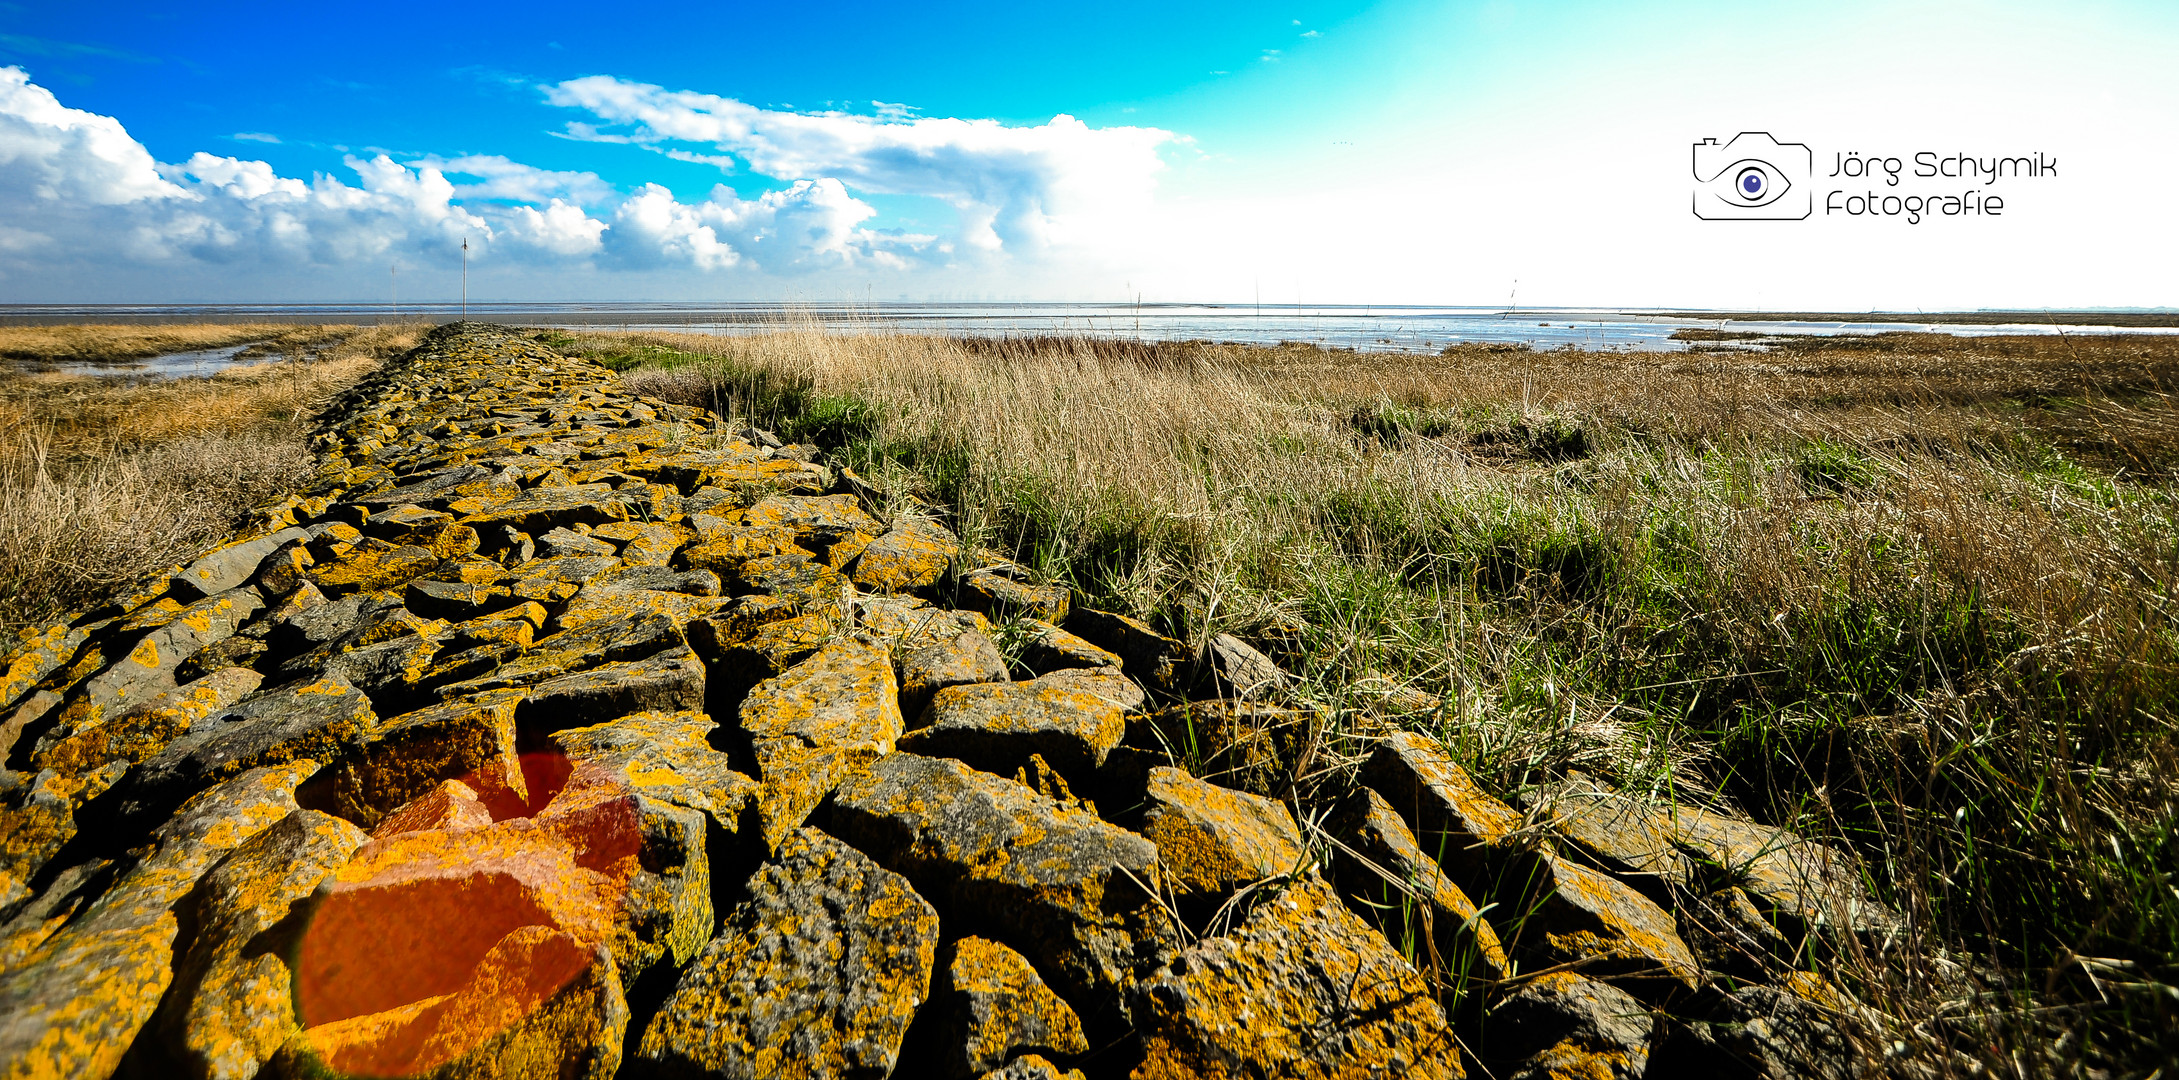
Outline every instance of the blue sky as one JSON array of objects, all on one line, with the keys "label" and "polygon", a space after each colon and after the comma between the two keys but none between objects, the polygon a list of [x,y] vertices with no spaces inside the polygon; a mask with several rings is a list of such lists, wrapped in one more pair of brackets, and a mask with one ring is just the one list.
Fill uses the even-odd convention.
[{"label": "blue sky", "polygon": [[[396,264],[412,297],[452,295],[461,238],[473,243],[472,294],[512,299],[1039,298],[1414,303],[1532,303],[1882,308],[2179,304],[2166,260],[2179,212],[2140,187],[2179,168],[2167,131],[2179,111],[2179,15],[2169,3],[1491,3],[1448,4],[791,6],[381,5],[334,12],[306,4],[0,6],[0,301],[377,300]],[[1691,212],[1690,143],[1747,130],[1805,143],[1825,174],[1840,154],[2056,157],[2056,176],[1995,180],[2000,215],[1854,215],[1820,205],[1827,195],[1973,196],[1944,178],[1857,188],[1817,175],[1809,221],[1699,221]]]}]

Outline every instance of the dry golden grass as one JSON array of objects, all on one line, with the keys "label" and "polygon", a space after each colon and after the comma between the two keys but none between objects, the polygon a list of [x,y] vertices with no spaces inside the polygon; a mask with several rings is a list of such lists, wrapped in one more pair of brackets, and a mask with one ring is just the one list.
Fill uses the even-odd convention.
[{"label": "dry golden grass", "polygon": [[[192,555],[232,530],[251,508],[279,499],[310,473],[306,441],[313,410],[386,358],[416,344],[423,326],[274,328],[279,342],[315,359],[247,364],[204,378],[150,380],[33,374],[0,379],[0,504],[0,632],[8,633],[90,604],[130,581]],[[234,327],[156,327],[183,348],[201,347]]]},{"label": "dry golden grass", "polygon": [[552,340],[626,369],[637,389],[773,425],[949,510],[966,536],[1193,641],[1220,630],[1302,643],[1288,658],[1336,720],[1321,754],[1293,764],[1292,796],[1337,784],[1373,697],[1401,685],[1444,697],[1429,726],[1506,793],[1578,765],[1636,788],[1736,803],[1766,819],[1822,833],[1860,853],[1881,896],[1909,914],[1910,937],[1888,951],[1851,941],[1814,960],[1892,1018],[1888,1034],[1943,1073],[1974,1059],[2019,1075],[2071,1075],[2179,1054],[2167,1013],[2179,965],[2179,750],[2169,718],[2179,711],[2179,339],[2151,336],[1974,338],[1892,335],[1747,352],[1627,354],[1458,347],[1438,357],[1078,340],[980,341],[788,327],[759,337],[588,334]]}]

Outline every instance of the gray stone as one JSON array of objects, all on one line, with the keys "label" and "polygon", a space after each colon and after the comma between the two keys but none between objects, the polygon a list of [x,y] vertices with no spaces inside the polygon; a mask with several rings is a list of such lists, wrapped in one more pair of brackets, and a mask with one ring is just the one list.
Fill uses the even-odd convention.
[{"label": "gray stone", "polygon": [[1119,657],[1127,674],[1153,691],[1163,694],[1178,693],[1182,688],[1182,678],[1190,658],[1186,644],[1157,632],[1141,621],[1120,615],[1078,606],[1069,610],[1065,625],[1067,630]]},{"label": "gray stone", "polygon": [[937,914],[904,880],[853,849],[806,828],[783,842],[777,861],[761,868],[747,886],[749,898],[725,918],[718,934],[689,966],[643,1036],[635,1056],[664,1077],[769,1078],[782,1075],[883,1077],[891,1073],[911,1020],[928,995],[939,921]]},{"label": "gray stone", "polygon": [[704,669],[691,650],[681,647],[640,660],[609,664],[545,680],[531,687],[519,715],[526,728],[542,732],[595,724],[640,711],[701,711],[705,701]]},{"label": "gray stone", "polygon": [[1210,639],[1203,676],[1220,695],[1249,700],[1260,700],[1273,696],[1291,681],[1291,677],[1258,650],[1231,634],[1219,634]]},{"label": "gray stone", "polygon": [[955,757],[988,772],[1009,774],[1027,764],[1031,756],[1040,756],[1073,782],[1085,782],[1126,734],[1126,721],[1125,690],[1141,691],[1116,673],[1095,679],[1070,672],[1017,683],[998,682],[951,686],[937,692],[923,712],[918,727],[900,739],[901,749],[925,755]]},{"label": "gray stone", "polygon": [[1606,984],[1568,972],[1550,972],[1529,981],[1495,1004],[1490,1014],[1481,1050],[1484,1057],[1502,1063],[1498,1075],[1525,1080],[1569,1080],[1576,1077],[1598,1080],[1639,1080],[1649,1067],[1649,1048],[1654,1022],[1649,1011],[1628,994]]},{"label": "gray stone", "polygon": [[249,770],[305,759],[331,760],[358,747],[378,722],[368,699],[344,681],[332,676],[262,691],[206,718],[134,770],[111,794],[126,821],[152,822],[193,793]]},{"label": "gray stone", "polygon": [[1204,939],[1182,950],[1135,989],[1134,1020],[1143,1041],[1144,1059],[1133,1075],[1136,1080],[1163,1080],[1205,1076],[1373,1076],[1454,1080],[1462,1075],[1459,1047],[1439,1005],[1415,971],[1374,932],[1347,910],[1323,883],[1304,880],[1256,904],[1232,933]]},{"label": "gray stone", "polygon": [[1076,1006],[1093,1034],[1125,1023],[1122,995],[1138,964],[1155,957],[1171,931],[1147,890],[1157,887],[1156,850],[1150,841],[1098,819],[1094,814],[1038,795],[1020,784],[949,761],[896,751],[843,782],[833,795],[827,828],[909,879],[946,916],[1023,952]]},{"label": "gray stone", "polygon": [[265,559],[287,543],[308,539],[306,529],[291,527],[263,536],[222,547],[201,557],[173,578],[173,594],[184,601],[209,597],[239,587],[251,578]]}]

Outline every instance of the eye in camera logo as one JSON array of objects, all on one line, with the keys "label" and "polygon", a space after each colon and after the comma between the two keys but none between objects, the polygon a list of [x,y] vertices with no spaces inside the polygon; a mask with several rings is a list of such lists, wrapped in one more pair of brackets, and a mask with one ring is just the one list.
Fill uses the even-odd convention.
[{"label": "eye in camera logo", "polygon": [[1811,187],[1812,156],[1807,144],[1779,142],[1766,132],[1743,132],[1721,147],[1714,137],[1693,144],[1693,172],[1697,182],[1693,196],[1693,213],[1704,220],[1803,220],[1812,213]]}]

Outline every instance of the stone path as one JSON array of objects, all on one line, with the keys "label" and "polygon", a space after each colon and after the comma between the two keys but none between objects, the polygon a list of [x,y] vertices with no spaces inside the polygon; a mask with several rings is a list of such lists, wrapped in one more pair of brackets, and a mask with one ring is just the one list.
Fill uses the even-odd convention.
[{"label": "stone path", "polygon": [[1750,986],[1817,928],[1881,933],[1883,918],[1832,851],[1737,818],[1626,799],[1578,776],[1541,790],[1519,811],[1487,795],[1427,737],[1387,734],[1344,803],[1305,816],[1252,783],[1313,717],[1279,700],[1291,679],[1242,641],[1221,637],[1202,653],[1006,568],[971,570],[951,532],[903,501],[883,518],[868,486],[815,451],[626,393],[611,373],[498,327],[445,327],[356,388],[331,411],[315,483],[230,543],[104,607],[24,639],[0,682],[0,1077],[190,1076],[1257,1077],[1459,1077],[1481,1062],[1501,1076],[1640,1076],[1649,1062],[1715,1075],[1849,1075],[1852,1006],[1813,975]]}]

